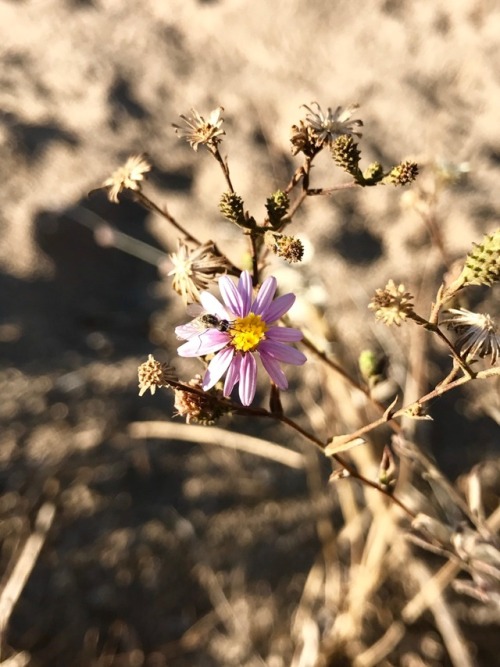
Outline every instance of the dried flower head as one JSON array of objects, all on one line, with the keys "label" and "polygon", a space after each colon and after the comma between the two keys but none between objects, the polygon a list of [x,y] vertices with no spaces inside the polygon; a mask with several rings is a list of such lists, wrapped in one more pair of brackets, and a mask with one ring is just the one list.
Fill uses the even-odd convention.
[{"label": "dried flower head", "polygon": [[306,116],[306,122],[313,130],[316,136],[316,142],[319,147],[325,144],[331,145],[336,138],[342,135],[354,135],[358,137],[363,136],[354,129],[362,126],[363,122],[358,119],[351,119],[353,112],[360,107],[358,104],[352,104],[345,108],[338,106],[334,112],[333,112],[330,106],[325,114],[317,102],[312,102],[310,106],[315,106],[316,110],[311,109],[308,105],[303,105],[305,109],[309,112]]},{"label": "dried flower head", "polygon": [[193,392],[176,388],[174,406],[177,412],[175,416],[186,417],[186,423],[198,423],[204,425],[212,425],[223,415],[228,413],[229,409],[222,403],[221,399],[223,398],[221,390],[215,388],[211,389],[209,393],[202,392],[202,385],[203,383],[201,375],[196,375],[188,384],[189,386],[200,390],[200,392]]},{"label": "dried flower head", "polygon": [[450,309],[446,311],[452,315],[449,318],[442,320],[440,324],[445,324],[448,328],[454,330],[459,334],[455,344],[460,351],[461,355],[468,359],[472,359],[476,357],[482,358],[491,355],[491,364],[494,365],[500,356],[500,336],[497,332],[498,328],[492,317],[488,314],[475,313],[463,308],[458,309]]},{"label": "dried flower head", "polygon": [[150,354],[147,361],[138,367],[139,391],[139,396],[141,396],[149,389],[153,395],[158,387],[168,387],[170,382],[178,380],[174,370],[166,364],[158,361]]},{"label": "dried flower head", "polygon": [[221,142],[221,137],[226,133],[221,127],[223,120],[221,115],[224,110],[222,106],[220,106],[211,112],[207,120],[202,116],[193,107],[191,110],[191,117],[181,114],[180,117],[185,123],[187,127],[182,127],[173,123],[176,132],[180,137],[185,138],[194,150],[197,151],[200,144],[206,145],[209,148],[215,149],[217,144]]},{"label": "dried flower head", "polygon": [[182,297],[184,304],[199,302],[200,290],[206,290],[214,279],[229,270],[231,266],[228,260],[218,252],[212,241],[207,242],[192,250],[184,243],[179,240],[177,253],[173,253],[169,256],[174,267],[167,275],[173,276],[172,288]]},{"label": "dried flower head", "polygon": [[368,307],[375,312],[375,316],[389,326],[393,324],[399,326],[408,316],[413,315],[413,306],[412,302],[413,298],[411,294],[407,292],[403,284],[396,285],[391,278],[384,289],[377,289],[375,294]]},{"label": "dried flower head", "polygon": [[279,257],[280,257],[289,263],[301,262],[304,252],[304,247],[300,239],[290,236],[286,236],[279,233],[269,230],[264,233],[264,241],[267,247],[268,247]]},{"label": "dried flower head", "polygon": [[318,153],[320,149],[317,144],[317,136],[315,131],[311,126],[306,124],[301,120],[298,125],[293,125],[291,129],[291,136],[290,140],[292,145],[292,154],[296,155],[300,152],[311,158]]},{"label": "dried flower head", "polygon": [[108,188],[108,199],[114,203],[119,203],[118,195],[124,190],[141,191],[141,182],[145,179],[145,175],[151,170],[151,165],[147,160],[145,155],[136,155],[128,158],[125,164],[114,172],[111,177],[104,182],[102,187]]}]

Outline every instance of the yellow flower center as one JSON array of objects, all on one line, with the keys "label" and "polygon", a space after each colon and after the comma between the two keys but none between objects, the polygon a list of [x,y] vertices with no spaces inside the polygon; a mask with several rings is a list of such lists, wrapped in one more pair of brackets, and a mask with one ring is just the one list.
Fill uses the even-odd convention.
[{"label": "yellow flower center", "polygon": [[265,334],[268,329],[267,325],[260,315],[252,313],[242,318],[236,318],[233,323],[229,332],[232,337],[232,344],[235,349],[239,351],[246,352],[254,350],[258,345],[261,340],[265,339]]}]

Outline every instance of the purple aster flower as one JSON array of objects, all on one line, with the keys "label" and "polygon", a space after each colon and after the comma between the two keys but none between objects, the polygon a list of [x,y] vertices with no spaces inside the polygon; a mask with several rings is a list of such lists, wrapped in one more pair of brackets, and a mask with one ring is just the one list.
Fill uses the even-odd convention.
[{"label": "purple aster flower", "polygon": [[178,348],[179,357],[196,357],[216,353],[209,364],[203,380],[203,389],[207,390],[214,386],[226,372],[224,395],[229,397],[235,385],[239,382],[239,395],[242,403],[247,406],[251,404],[255,395],[257,374],[256,352],[258,354],[265,369],[273,382],[282,390],[288,389],[288,381],[279,363],[302,365],[306,360],[305,354],[286,344],[302,340],[302,333],[297,329],[278,326],[274,324],[291,308],[296,298],[291,292],[274,299],[278,281],[272,276],[266,279],[254,298],[251,275],[248,271],[243,271],[236,286],[228,276],[223,276],[218,280],[223,303],[207,291],[200,294],[200,302],[205,314],[175,329],[176,336],[187,341]]}]

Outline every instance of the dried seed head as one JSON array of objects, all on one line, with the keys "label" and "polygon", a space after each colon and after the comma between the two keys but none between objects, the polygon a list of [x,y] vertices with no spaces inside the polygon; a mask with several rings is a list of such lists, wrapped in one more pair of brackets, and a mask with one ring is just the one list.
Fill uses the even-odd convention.
[{"label": "dried seed head", "polygon": [[158,361],[150,354],[147,361],[138,367],[139,391],[139,396],[141,396],[149,389],[153,395],[158,387],[168,387],[171,381],[177,381],[177,377],[173,368],[169,367],[166,363],[162,363]]},{"label": "dried seed head", "polygon": [[291,236],[287,236],[268,230],[264,235],[264,241],[267,247],[268,247],[279,257],[290,263],[300,262],[302,260],[304,249],[302,242],[298,239]]},{"label": "dried seed head", "polygon": [[202,377],[197,375],[187,384],[191,387],[200,389],[200,393],[196,393],[175,388],[175,401],[174,406],[176,410],[175,416],[186,417],[186,423],[198,423],[204,425],[213,425],[220,417],[229,412],[228,408],[221,403],[222,393],[219,389],[212,389],[207,392],[202,391]]},{"label": "dried seed head", "polygon": [[384,289],[377,289],[375,294],[368,307],[375,312],[376,318],[382,321],[389,326],[393,324],[399,326],[409,316],[414,314],[412,302],[413,298],[411,294],[405,290],[405,286],[402,284],[396,285],[391,278]]},{"label": "dried seed head", "polygon": [[296,155],[301,152],[308,157],[311,158],[321,150],[317,143],[317,137],[313,128],[306,124],[301,120],[298,125],[293,125],[291,129],[291,136],[290,140],[292,145],[292,154]]},{"label": "dried seed head", "polygon": [[124,190],[141,191],[141,182],[145,179],[145,175],[151,170],[151,165],[148,161],[145,155],[136,155],[128,158],[125,164],[119,168],[103,183],[103,187],[108,189],[108,199],[114,203],[119,203],[118,195]]},{"label": "dried seed head", "polygon": [[206,290],[217,277],[227,272],[231,266],[228,260],[219,253],[212,241],[207,242],[192,250],[183,242],[179,240],[177,253],[171,253],[170,258],[175,267],[167,274],[173,277],[172,287],[182,298],[185,304],[199,302],[200,292]]}]

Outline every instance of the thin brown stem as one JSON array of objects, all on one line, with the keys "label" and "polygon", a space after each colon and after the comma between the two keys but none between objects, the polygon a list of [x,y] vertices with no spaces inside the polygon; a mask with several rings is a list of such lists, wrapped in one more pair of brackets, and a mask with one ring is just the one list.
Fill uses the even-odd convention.
[{"label": "thin brown stem", "polygon": [[235,192],[230,176],[229,168],[226,160],[223,159],[221,155],[217,146],[209,148],[209,150],[214,156],[221,167],[228,187],[230,192],[233,193]]},{"label": "thin brown stem", "polygon": [[[415,312],[410,313],[409,317],[418,324],[422,326],[429,331],[436,334],[445,344],[449,349],[455,362],[461,367],[465,374],[472,379],[476,375],[470,367],[460,356],[451,342],[443,332],[439,328],[436,322],[437,320],[439,310],[434,305],[433,307],[430,320],[426,320]],[[441,288],[437,295],[440,296]]]},{"label": "thin brown stem", "polygon": [[142,191],[134,191],[133,194],[135,200],[142,204],[145,208],[158,214],[164,218],[182,234],[186,239],[199,246],[201,243],[198,239],[193,236],[185,229],[182,226],[168,211],[166,208],[161,208],[144,194]]},{"label": "thin brown stem", "polygon": [[475,378],[475,373],[470,367],[460,356],[455,349],[453,345],[446,335],[441,331],[437,325],[431,325],[426,327],[433,332],[446,344],[450,351],[455,361],[462,369],[467,376],[471,379]]},{"label": "thin brown stem", "polygon": [[380,418],[344,436],[336,436],[336,440],[339,444],[343,441],[348,442],[352,441],[374,430],[383,424],[402,416],[411,414],[412,409],[419,408],[424,404],[442,395],[447,392],[471,381],[478,379],[484,379],[495,376],[500,376],[500,367],[489,369],[476,373],[473,377],[463,376],[456,380],[445,385],[439,385],[434,389],[414,402],[395,411],[388,411]]},{"label": "thin brown stem", "polygon": [[258,240],[255,234],[251,233],[250,234],[251,253],[252,261],[252,267],[253,281],[254,285],[259,285],[259,245]]},{"label": "thin brown stem", "polygon": [[[351,477],[356,479],[366,486],[378,491],[387,497],[409,515],[410,517],[415,518],[416,516],[412,511],[389,490],[358,472],[356,468],[339,455],[332,455],[335,460]],[[285,424],[299,433],[308,440],[324,451],[325,445],[323,442],[310,433],[306,431],[294,421],[283,415],[275,415],[268,413],[261,416],[266,416],[273,417]]]},{"label": "thin brown stem", "polygon": [[[225,399],[217,399],[221,405],[234,413],[249,416],[262,417],[274,419],[284,424],[298,433],[305,439],[313,444],[323,453],[327,444],[302,427],[296,422],[282,414],[272,413],[262,408],[255,408],[242,406]],[[381,493],[387,497],[401,508],[411,517],[415,519],[415,514],[387,489],[381,485],[365,477],[353,466],[339,455],[332,456],[342,468],[353,478]],[[173,381],[169,383],[175,388],[202,396],[206,393],[201,389],[189,386],[179,382]]]},{"label": "thin brown stem", "polygon": [[[363,393],[368,400],[379,410],[384,414],[386,410],[386,407],[372,396],[370,390],[365,386],[356,381],[349,373],[333,360],[320,350],[317,347],[307,336],[304,336],[301,342],[305,347],[313,352],[317,357],[338,374],[355,389]],[[401,426],[395,422],[391,422],[390,425],[396,433],[401,430]]]}]

